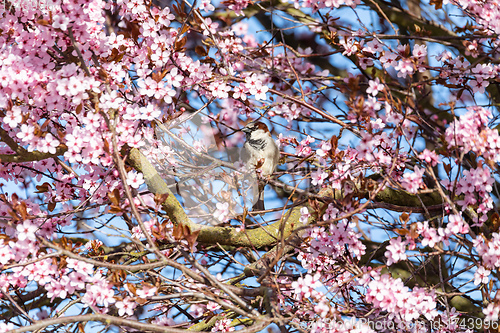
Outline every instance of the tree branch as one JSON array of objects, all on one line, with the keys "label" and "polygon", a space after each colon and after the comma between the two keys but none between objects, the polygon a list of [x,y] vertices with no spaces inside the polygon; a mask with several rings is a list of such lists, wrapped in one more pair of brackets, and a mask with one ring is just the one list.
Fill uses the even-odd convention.
[{"label": "tree branch", "polygon": [[[155,332],[176,333],[197,332],[199,331],[190,331],[183,329],[169,327],[152,324],[144,323],[138,321],[102,314],[87,314],[89,315],[66,316],[53,319],[49,319],[38,321],[31,325],[22,327],[9,331],[11,333],[16,333],[29,332],[45,328],[49,326],[74,323],[81,323],[94,321],[100,322],[106,325],[111,325],[128,327],[140,330],[142,332]],[[269,318],[261,317],[261,320],[257,321],[250,327],[236,331],[239,333],[252,333],[261,331],[272,322]]]}]

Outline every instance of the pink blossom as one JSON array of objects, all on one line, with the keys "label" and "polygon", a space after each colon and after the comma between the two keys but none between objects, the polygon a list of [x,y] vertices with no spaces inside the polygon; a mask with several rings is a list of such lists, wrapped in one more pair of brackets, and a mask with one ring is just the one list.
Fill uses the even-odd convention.
[{"label": "pink blossom", "polygon": [[28,240],[35,241],[36,239],[36,235],[34,234],[38,231],[38,226],[34,224],[31,220],[25,220],[25,221],[17,225],[16,229],[18,234],[17,235],[18,240],[21,241]]},{"label": "pink blossom", "polygon": [[411,60],[409,59],[403,59],[399,61],[398,61],[397,65],[394,67],[396,71],[398,71],[397,77],[398,76],[399,77],[406,78],[407,75],[411,75],[415,72],[414,66]]},{"label": "pink blossom", "polygon": [[3,265],[7,265],[10,261],[10,260],[14,259],[14,255],[11,250],[9,246],[5,244],[3,240],[0,240],[0,264]]},{"label": "pink blossom", "polygon": [[137,303],[130,298],[126,296],[123,300],[116,302],[115,306],[117,307],[119,316],[123,316],[126,314],[127,316],[131,316],[134,314],[134,310],[137,305]]},{"label": "pink blossom", "polygon": [[401,186],[406,190],[411,193],[417,193],[419,189],[424,185],[422,177],[425,171],[425,169],[424,168],[420,168],[417,166],[414,167],[414,172],[412,173],[406,173],[403,175],[403,179],[401,181]]},{"label": "pink blossom", "polygon": [[128,172],[127,177],[127,184],[132,187],[136,189],[140,187],[139,186],[143,184],[144,182],[143,174],[138,172],[134,170],[132,170]]},{"label": "pink blossom", "polygon": [[307,156],[311,154],[312,153],[312,149],[310,146],[311,143],[315,142],[315,139],[312,137],[308,135],[307,138],[302,140],[297,148],[297,155],[302,156]]},{"label": "pink blossom", "polygon": [[317,273],[313,275],[307,273],[304,278],[300,277],[295,281],[293,282],[291,286],[296,299],[301,300],[304,298],[319,297],[321,294],[314,289],[321,287],[322,285],[320,281],[320,275],[321,274]]},{"label": "pink blossom", "polygon": [[397,54],[386,51],[382,57],[380,59],[381,63],[382,63],[384,68],[394,67],[394,69],[397,65],[397,64],[396,60],[398,56]]},{"label": "pink blossom", "polygon": [[158,19],[158,23],[162,24],[163,26],[168,27],[170,24],[175,18],[175,16],[171,13],[170,12],[170,8],[166,6],[165,6],[162,11],[161,11]]},{"label": "pink blossom", "polygon": [[68,294],[68,290],[60,283],[54,280],[53,279],[50,283],[45,285],[45,289],[47,290],[47,297],[50,297],[52,301],[57,297],[64,299],[67,295]]},{"label": "pink blossom", "polygon": [[13,323],[7,323],[4,322],[0,323],[0,333],[4,333],[13,330],[15,328]]},{"label": "pink blossom", "polygon": [[451,214],[448,219],[448,223],[446,228],[450,233],[455,234],[467,234],[469,231],[469,225],[463,220],[462,216],[453,214]]},{"label": "pink blossom", "polygon": [[418,232],[423,238],[422,243],[421,241],[422,246],[428,246],[432,248],[433,247],[439,242],[441,241],[441,237],[438,235],[438,231],[434,228],[430,227],[428,222],[427,221],[423,222],[425,223],[417,222],[417,228]]},{"label": "pink blossom", "polygon": [[396,238],[391,238],[390,243],[387,247],[387,250],[384,255],[388,259],[387,264],[389,266],[402,260],[406,260],[407,256],[405,251],[406,246],[406,242],[403,242],[400,237]]},{"label": "pink blossom", "polygon": [[208,311],[212,311],[213,312],[221,308],[220,304],[217,303],[212,301],[210,301],[207,303],[207,307],[206,307]]},{"label": "pink blossom", "polygon": [[22,111],[21,107],[17,106],[13,106],[11,110],[6,112],[6,116],[3,118],[4,124],[5,122],[8,126],[15,129],[22,120],[22,115],[21,111]]},{"label": "pink blossom", "polygon": [[423,315],[430,320],[434,318],[438,315],[436,308],[435,293],[428,292],[421,288],[415,287],[413,291],[404,285],[402,279],[393,279],[389,274],[385,274],[379,277],[377,275],[368,285],[366,300],[374,304],[374,306],[386,311],[396,316],[400,316],[406,321],[410,321],[416,319],[421,315]]},{"label": "pink blossom", "polygon": [[415,44],[412,53],[414,57],[419,59],[424,58],[427,56],[427,46],[423,44],[422,45],[418,44]]},{"label": "pink blossom", "polygon": [[142,289],[137,289],[137,296],[141,297],[142,298],[146,298],[152,296],[154,296],[157,292],[157,288],[155,287],[145,285],[144,284]]},{"label": "pink blossom", "polygon": [[311,177],[311,181],[312,185],[322,185],[324,181],[324,180],[328,178],[328,173],[320,169],[319,169],[316,171],[312,172]]},{"label": "pink blossom", "polygon": [[380,80],[378,77],[374,80],[370,80],[368,89],[366,91],[367,94],[372,94],[370,95],[375,96],[379,93],[377,92],[384,90],[384,86],[381,82],[380,84]]},{"label": "pink blossom", "polygon": [[211,331],[212,332],[228,332],[235,331],[235,328],[231,326],[231,319],[225,318],[226,319],[222,319],[215,322],[214,326]]},{"label": "pink blossom", "polygon": [[485,92],[485,87],[486,89],[489,85],[489,81],[483,79],[479,77],[475,80],[473,80],[469,81],[469,84],[472,89],[474,93],[479,93],[484,94]]},{"label": "pink blossom", "polygon": [[52,27],[54,27],[56,29],[60,29],[64,31],[67,30],[68,24],[69,24],[69,20],[68,16],[67,16],[63,14],[59,15],[55,15],[53,16],[53,20]]},{"label": "pink blossom", "polygon": [[220,25],[216,22],[213,22],[211,18],[210,17],[206,17],[205,19],[204,17],[203,28],[203,34],[206,36],[216,34],[218,26]]},{"label": "pink blossom", "polygon": [[327,156],[327,153],[331,151],[332,147],[330,141],[325,141],[321,143],[321,148],[316,150],[316,154],[321,157],[323,158]]},{"label": "pink blossom", "polygon": [[214,11],[215,9],[215,7],[211,4],[210,0],[201,0],[200,6],[199,9],[202,10],[203,10],[208,13],[210,11]]},{"label": "pink blossom", "polygon": [[255,89],[254,95],[256,100],[265,100],[266,98],[266,94],[269,89],[266,85],[262,85],[262,83],[260,86],[256,86]]},{"label": "pink blossom", "polygon": [[486,269],[482,266],[479,266],[474,274],[474,284],[476,285],[483,284],[487,284],[489,280],[488,277],[490,275],[491,271]]},{"label": "pink blossom", "polygon": [[346,50],[341,54],[345,55],[350,56],[357,52],[358,50],[358,45],[359,45],[354,38],[341,38],[340,41],[340,45]]},{"label": "pink blossom", "polygon": [[114,90],[110,93],[104,93],[100,98],[100,103],[101,101],[100,107],[107,110],[112,108],[114,109],[118,109],[124,100],[123,98],[119,97],[118,92]]},{"label": "pink blossom", "polygon": [[264,99],[266,98],[266,92],[267,92],[269,88],[263,84],[261,80],[256,74],[252,74],[251,76],[247,76],[245,79],[245,87],[251,95],[254,95],[257,100]]},{"label": "pink blossom", "polygon": [[424,160],[432,166],[436,166],[439,161],[439,156],[433,151],[431,151],[427,149],[425,149],[422,153],[418,155],[419,158]]},{"label": "pink blossom", "polygon": [[229,203],[227,202],[223,203],[219,203],[219,201],[216,205],[216,210],[213,214],[213,215],[218,221],[223,222],[227,222],[229,218],[228,216],[229,214]]},{"label": "pink blossom", "polygon": [[326,221],[336,218],[338,216],[339,210],[331,203],[329,203],[327,208],[323,216],[323,220]]},{"label": "pink blossom", "polygon": [[490,303],[486,308],[483,308],[483,313],[485,316],[484,320],[487,321],[491,322],[495,322],[498,321],[499,317],[500,310],[500,306],[499,306],[494,303]]},{"label": "pink blossom", "polygon": [[57,139],[53,137],[51,133],[47,133],[45,137],[41,140],[40,141],[39,145],[40,145],[39,149],[40,151],[45,153],[56,154],[56,149],[59,145],[60,143]]},{"label": "pink blossom", "polygon": [[306,224],[308,220],[311,215],[307,207],[302,207],[300,210],[301,216],[299,220],[301,221],[299,222]]},{"label": "pink blossom", "polygon": [[180,87],[182,83],[183,78],[184,78],[182,74],[180,73],[179,72],[177,67],[173,67],[165,76],[166,82],[170,83],[171,86],[176,87]]},{"label": "pink blossom", "polygon": [[222,81],[215,81],[211,83],[210,84],[208,88],[214,97],[219,98],[228,98],[228,91],[232,89],[231,88],[230,86],[226,85],[226,83]]},{"label": "pink blossom", "polygon": [[383,44],[380,43],[377,39],[373,39],[373,40],[369,42],[364,46],[363,50],[364,52],[368,52],[374,54],[375,54],[378,52],[382,52],[383,50]]},{"label": "pink blossom", "polygon": [[27,142],[31,141],[34,137],[34,126],[25,124],[22,124],[20,130],[20,132],[15,135],[24,142]]},{"label": "pink blossom", "polygon": [[233,92],[234,90],[232,97],[235,99],[240,99],[244,102],[247,98],[246,94],[246,90],[244,86],[240,85],[233,88]]}]

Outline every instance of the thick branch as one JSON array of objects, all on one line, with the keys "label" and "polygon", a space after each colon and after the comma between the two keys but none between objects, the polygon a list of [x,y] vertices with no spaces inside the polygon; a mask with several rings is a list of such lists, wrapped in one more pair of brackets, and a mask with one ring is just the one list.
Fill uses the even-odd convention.
[{"label": "thick branch", "polygon": [[[8,331],[14,333],[30,332],[43,329],[49,326],[74,323],[92,322],[100,322],[106,325],[111,325],[128,327],[140,330],[142,332],[155,332],[178,333],[184,333],[188,332],[187,330],[163,326],[139,322],[138,321],[102,314],[87,314],[89,315],[70,316],[66,316],[53,319],[49,319],[38,321],[35,324]],[[240,333],[249,333],[258,332],[264,329],[271,322],[266,318],[262,318],[262,321],[256,321],[255,324],[247,328],[236,331]],[[188,331],[192,333],[197,331]]]},{"label": "thick branch", "polygon": [[46,159],[55,157],[63,154],[67,150],[67,146],[61,145],[56,149],[56,154],[39,152],[37,151],[29,152],[22,147],[18,145],[16,141],[11,138],[7,131],[1,128],[0,129],[0,137],[5,144],[17,154],[12,155],[8,154],[0,154],[0,163],[16,163],[38,161]]}]

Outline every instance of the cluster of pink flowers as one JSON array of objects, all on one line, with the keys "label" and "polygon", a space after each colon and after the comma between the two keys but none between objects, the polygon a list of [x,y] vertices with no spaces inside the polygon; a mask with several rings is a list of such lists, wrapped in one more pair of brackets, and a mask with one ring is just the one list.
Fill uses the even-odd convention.
[{"label": "cluster of pink flowers", "polygon": [[212,332],[230,332],[235,331],[235,328],[231,326],[231,319],[225,318],[217,321],[216,322],[211,331]]},{"label": "cluster of pink flowers", "polygon": [[417,166],[414,167],[414,172],[412,173],[404,173],[401,182],[402,187],[406,190],[411,193],[416,194],[420,188],[424,185],[423,180],[422,178],[425,172],[425,168],[420,168]]},{"label": "cluster of pink flowers", "polygon": [[401,279],[393,279],[389,274],[379,275],[371,273],[375,278],[368,283],[366,297],[366,301],[371,303],[381,311],[386,311],[391,319],[392,318],[397,322],[410,322],[418,318],[422,315],[426,317],[426,319],[430,320],[434,319],[437,315],[435,295],[433,291],[426,291],[425,289],[416,287],[412,290],[405,286]]},{"label": "cluster of pink flowers", "polygon": [[305,298],[319,299],[323,294],[315,290],[323,285],[320,281],[321,276],[320,273],[315,273],[314,275],[306,274],[305,277],[300,277],[292,283],[291,288],[292,286],[294,296],[297,300],[301,301]]},{"label": "cluster of pink flowers", "polygon": [[310,272],[316,271],[323,272],[329,272],[336,266],[338,258],[346,255],[346,249],[352,253],[355,257],[360,258],[365,252],[365,246],[360,240],[360,234],[354,230],[354,224],[347,224],[344,220],[339,222],[330,224],[328,228],[318,227],[310,228],[304,236],[311,241],[303,244],[305,244],[301,252],[299,253],[298,258],[302,262],[302,266]]},{"label": "cluster of pink flowers", "polygon": [[437,228],[430,227],[428,221],[422,222],[417,222],[417,230],[420,236],[422,236],[421,245],[426,246],[433,247],[440,242],[444,242],[448,247],[450,243],[450,237],[461,234],[467,234],[469,231],[469,226],[463,219],[461,215],[450,214],[448,218],[448,222],[445,229],[441,227]]},{"label": "cluster of pink flowers", "polygon": [[486,241],[483,237],[479,236],[474,239],[474,248],[478,254],[481,258],[482,265],[487,269],[491,270],[496,268],[500,268],[500,233],[495,232],[490,240]]},{"label": "cluster of pink flowers", "polygon": [[479,24],[485,27],[485,31],[492,30],[487,33],[493,33],[500,34],[500,25],[499,21],[500,15],[500,3],[498,0],[494,0],[486,2],[475,0],[457,0],[458,4],[465,10],[471,13]]},{"label": "cluster of pink flowers", "polygon": [[492,115],[490,110],[479,106],[468,107],[468,112],[456,119],[445,131],[445,137],[448,144],[448,148],[452,148],[457,147],[462,152],[466,153],[471,151],[485,158],[496,162],[500,162],[500,137],[497,130],[488,127],[488,123]]}]

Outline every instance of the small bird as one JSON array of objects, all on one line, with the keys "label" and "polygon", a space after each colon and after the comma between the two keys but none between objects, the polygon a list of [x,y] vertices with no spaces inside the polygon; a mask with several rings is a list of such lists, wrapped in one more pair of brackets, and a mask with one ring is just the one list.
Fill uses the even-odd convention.
[{"label": "small bird", "polygon": [[[261,122],[249,122],[242,130],[246,135],[246,141],[244,145],[244,150],[246,157],[246,163],[250,169],[254,169],[263,176],[269,176],[273,174],[279,161],[280,155],[279,149],[272,137],[267,126]],[[264,210],[264,190],[265,184],[259,184],[258,189],[259,194],[256,202],[253,206],[253,210]]]}]

